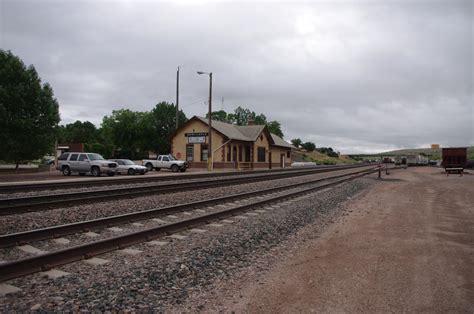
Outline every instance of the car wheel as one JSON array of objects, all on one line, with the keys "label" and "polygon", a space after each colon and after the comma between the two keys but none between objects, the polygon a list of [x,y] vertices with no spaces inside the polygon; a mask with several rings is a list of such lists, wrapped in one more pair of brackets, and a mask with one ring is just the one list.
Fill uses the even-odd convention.
[{"label": "car wheel", "polygon": [[173,173],[174,172],[177,172],[179,169],[180,168],[176,165],[172,165],[171,169]]},{"label": "car wheel", "polygon": [[71,171],[69,167],[68,166],[64,166],[66,167],[63,167],[62,172],[64,176],[69,176],[71,175]]},{"label": "car wheel", "polygon": [[128,174],[131,175],[135,175],[135,170],[131,168],[129,169],[128,170]]},{"label": "car wheel", "polygon": [[94,177],[99,177],[101,173],[100,174],[100,169],[97,167],[92,167],[91,172]]},{"label": "car wheel", "polygon": [[148,171],[152,171],[153,169],[153,165],[151,163],[147,163],[146,166],[146,167]]}]

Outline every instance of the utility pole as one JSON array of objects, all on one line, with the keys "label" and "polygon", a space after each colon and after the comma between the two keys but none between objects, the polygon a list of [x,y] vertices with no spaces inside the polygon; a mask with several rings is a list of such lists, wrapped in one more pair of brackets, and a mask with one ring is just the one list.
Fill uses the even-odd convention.
[{"label": "utility pole", "polygon": [[208,72],[199,71],[196,73],[200,75],[205,74],[209,75],[210,80],[209,83],[209,99],[208,103],[209,107],[208,112],[208,128],[209,126],[208,133],[208,158],[207,163],[208,167],[208,171],[212,171],[213,166],[212,159],[213,154],[212,151],[212,72],[208,73]]},{"label": "utility pole", "polygon": [[178,65],[177,71],[176,88],[176,129],[178,129],[179,125],[178,115],[179,113],[179,72],[180,68]]},{"label": "utility pole", "polygon": [[209,138],[208,157],[208,170],[210,171],[214,170],[212,168],[213,163],[212,160],[212,111],[212,72],[210,72],[209,75],[210,79],[209,90]]}]

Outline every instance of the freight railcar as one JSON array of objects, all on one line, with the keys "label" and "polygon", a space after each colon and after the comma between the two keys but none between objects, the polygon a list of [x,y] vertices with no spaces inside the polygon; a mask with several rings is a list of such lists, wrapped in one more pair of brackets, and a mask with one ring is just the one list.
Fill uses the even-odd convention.
[{"label": "freight railcar", "polygon": [[458,147],[454,148],[442,148],[442,163],[441,165],[445,168],[464,168],[466,164],[467,156],[467,148],[465,147]]}]

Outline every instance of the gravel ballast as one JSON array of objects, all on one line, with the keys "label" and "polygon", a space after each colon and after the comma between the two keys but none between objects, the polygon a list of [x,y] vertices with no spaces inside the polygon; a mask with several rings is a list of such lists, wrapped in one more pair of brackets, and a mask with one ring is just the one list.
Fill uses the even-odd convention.
[{"label": "gravel ballast", "polygon": [[356,180],[291,201],[279,207],[265,208],[266,212],[249,212],[246,219],[231,217],[232,223],[222,223],[222,227],[203,226],[198,228],[208,231],[204,233],[194,233],[190,231],[181,234],[188,237],[182,240],[168,238],[158,239],[169,243],[163,246],[153,246],[146,243],[133,246],[133,249],[143,250],[141,254],[131,256],[113,252],[99,257],[109,259],[109,263],[99,266],[91,266],[82,262],[66,265],[60,268],[72,275],[54,279],[48,279],[38,274],[12,280],[8,283],[21,288],[21,292],[3,297],[0,306],[0,311],[26,310],[35,309],[58,311],[94,310],[98,311],[131,309],[163,311],[176,310],[189,310],[193,311],[206,310],[206,300],[199,297],[223,283],[230,283],[235,277],[248,269],[263,271],[269,266],[260,260],[272,250],[285,242],[290,242],[299,229],[309,224],[318,224],[322,229],[336,217],[343,214],[341,207],[344,201],[371,185],[375,181],[370,178]]},{"label": "gravel ballast", "polygon": [[313,179],[330,177],[334,175],[353,172],[358,170],[350,169],[311,175],[261,182],[251,183],[215,188],[203,189],[196,191],[186,191],[175,193],[142,196],[130,199],[119,199],[67,207],[35,212],[26,213],[18,215],[0,216],[0,234],[5,234],[19,232],[36,229],[94,219],[162,207],[207,199],[211,199],[228,195],[287,185],[307,181]]}]

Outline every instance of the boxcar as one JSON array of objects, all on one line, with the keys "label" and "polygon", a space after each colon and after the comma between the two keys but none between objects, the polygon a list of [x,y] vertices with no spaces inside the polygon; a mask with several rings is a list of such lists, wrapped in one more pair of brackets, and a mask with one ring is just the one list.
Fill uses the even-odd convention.
[{"label": "boxcar", "polygon": [[442,148],[442,161],[441,165],[445,168],[464,168],[466,164],[467,152],[467,148],[465,147],[458,147],[454,148]]}]

